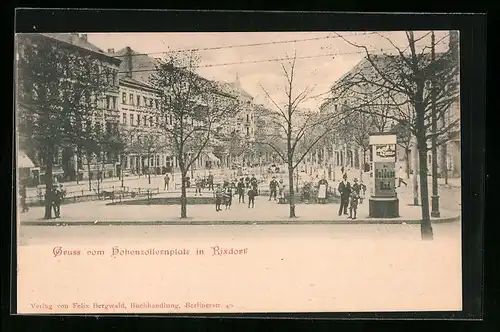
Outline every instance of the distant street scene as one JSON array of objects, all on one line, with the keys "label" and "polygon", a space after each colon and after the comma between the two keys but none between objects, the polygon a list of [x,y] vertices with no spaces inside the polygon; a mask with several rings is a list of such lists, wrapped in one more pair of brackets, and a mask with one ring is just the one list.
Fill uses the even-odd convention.
[{"label": "distant street scene", "polygon": [[453,31],[403,32],[247,33],[248,43],[241,43],[240,34],[172,34],[111,34],[55,33],[21,34],[17,36],[17,108],[19,148],[17,152],[18,180],[18,219],[23,226],[117,223],[236,223],[240,222],[301,223],[416,223],[421,225],[421,239],[433,239],[432,223],[459,222],[461,202],[458,32]]}]

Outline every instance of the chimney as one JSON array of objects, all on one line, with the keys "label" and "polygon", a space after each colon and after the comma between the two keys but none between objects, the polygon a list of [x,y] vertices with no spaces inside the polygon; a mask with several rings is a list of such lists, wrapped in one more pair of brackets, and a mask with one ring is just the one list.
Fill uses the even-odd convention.
[{"label": "chimney", "polygon": [[132,78],[133,66],[132,55],[132,51],[130,47],[128,45],[126,48],[126,56],[128,67],[128,71],[127,76],[131,78]]},{"label": "chimney", "polygon": [[83,34],[83,32],[80,36],[81,39],[85,41],[88,41],[88,35],[87,34]]},{"label": "chimney", "polygon": [[114,48],[108,48],[107,53],[112,54],[116,51],[115,50]]}]

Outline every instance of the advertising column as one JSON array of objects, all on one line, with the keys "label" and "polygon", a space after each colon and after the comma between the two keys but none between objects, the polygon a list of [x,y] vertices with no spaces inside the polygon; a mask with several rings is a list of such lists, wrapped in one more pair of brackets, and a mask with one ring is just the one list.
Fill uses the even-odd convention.
[{"label": "advertising column", "polygon": [[373,188],[372,195],[369,200],[369,216],[373,218],[394,218],[399,217],[399,201],[397,197],[396,188],[396,135],[391,133],[385,134],[378,134],[370,135],[370,143],[373,154]]}]

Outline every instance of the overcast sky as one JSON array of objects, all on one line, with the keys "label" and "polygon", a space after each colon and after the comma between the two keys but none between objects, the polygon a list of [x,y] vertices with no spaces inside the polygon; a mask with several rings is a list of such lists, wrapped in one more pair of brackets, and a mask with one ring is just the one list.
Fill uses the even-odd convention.
[{"label": "overcast sky", "polygon": [[[330,86],[342,75],[347,72],[363,58],[364,51],[350,45],[334,32],[247,32],[239,33],[88,33],[88,40],[95,45],[104,50],[111,48],[117,50],[127,46],[140,53],[147,53],[154,57],[162,57],[167,50],[220,47],[247,44],[278,42],[274,44],[198,51],[202,61],[197,71],[201,76],[220,81],[233,82],[238,74],[242,87],[255,98],[255,102],[271,105],[261,87],[265,88],[276,102],[283,103],[285,99],[284,88],[285,78],[279,61],[255,62],[256,61],[286,58],[296,51],[298,59],[296,64],[295,91],[299,94],[306,86],[315,87],[310,96],[317,96],[306,101],[301,107],[314,110],[318,108]],[[395,48],[384,37],[388,38],[397,46],[405,48],[407,44],[404,32],[384,32],[379,34],[371,32],[339,32],[350,42],[367,46],[370,50],[394,52]],[[448,48],[448,31],[436,31],[437,52]],[[421,47],[430,44],[430,34],[426,32],[415,32],[415,37],[427,36],[418,42]],[[203,67],[215,64],[226,64],[221,66]],[[315,40],[299,41],[303,39],[313,39]],[[278,43],[283,41],[291,41],[288,43]],[[244,62],[239,64],[232,64],[236,62]],[[312,57],[304,59],[300,57]]]}]

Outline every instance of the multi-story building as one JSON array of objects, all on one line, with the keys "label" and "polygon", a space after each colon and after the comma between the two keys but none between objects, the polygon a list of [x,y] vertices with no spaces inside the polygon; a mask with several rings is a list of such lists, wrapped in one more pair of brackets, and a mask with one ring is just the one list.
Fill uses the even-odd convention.
[{"label": "multi-story building", "polygon": [[[155,70],[159,60],[138,52],[128,47],[119,50],[108,49],[109,55],[121,60],[119,81],[120,85],[120,93],[119,104],[122,127],[126,128],[126,132],[135,132],[133,148],[129,150],[123,160],[122,165],[124,169],[137,173],[142,172],[147,168],[151,167],[162,172],[172,169],[177,169],[179,165],[175,150],[173,150],[158,127],[158,123],[163,121],[167,125],[172,125],[172,118],[164,116],[159,112],[156,89],[149,83],[152,74]],[[239,84],[218,83],[220,94],[229,98],[237,99],[240,107],[235,118],[220,126],[219,130],[222,135],[229,135],[235,128],[240,131],[243,137],[250,139],[254,136],[252,97],[242,89]],[[215,153],[214,144],[209,144],[193,165],[193,169],[208,169],[226,164],[228,159],[223,150],[217,157]],[[137,136],[142,137],[142,144],[138,141]],[[152,136],[158,138],[153,140]]]},{"label": "multi-story building", "polygon": [[[437,127],[445,127],[454,122],[458,122],[458,126],[448,133],[448,140],[445,145],[445,148],[441,147],[437,151],[443,156],[439,159],[446,159],[446,163],[438,161],[438,173],[442,173],[443,167],[447,167],[448,174],[451,176],[460,176],[460,127],[459,123],[460,115],[460,110],[459,103],[456,103],[448,109]],[[359,96],[368,95],[371,87],[366,84],[349,85],[343,80],[348,80],[350,76],[360,72],[363,77],[376,77],[377,74],[368,60],[365,58],[347,73],[334,83],[332,90],[337,92],[342,90],[342,86],[349,86],[349,89],[360,92],[354,98],[354,105],[360,105]],[[349,142],[343,140],[342,137],[336,137],[332,143],[335,147],[335,152],[334,161],[336,165],[358,166],[358,162],[353,162],[352,154],[350,152]],[[350,106],[350,94],[345,94],[342,98],[338,98],[334,101],[327,100],[321,107],[321,112],[341,112],[344,105]],[[405,165],[408,164],[412,168],[412,163],[405,159],[412,155],[412,150],[416,148],[413,139],[412,143],[409,147],[408,153],[405,153],[404,148],[398,146],[398,162]],[[390,56],[385,55],[376,57],[379,69],[384,68],[391,63]],[[385,131],[390,131],[399,126],[394,120],[389,120],[385,125]],[[432,163],[431,154],[429,150],[428,157],[428,167],[430,171]],[[399,103],[403,104],[396,93],[393,97]],[[389,113],[395,111],[387,108]],[[372,131],[378,131],[375,126]],[[398,112],[403,111],[399,108]],[[381,114],[381,111],[375,112]],[[383,104],[382,100],[379,104]],[[365,154],[365,157],[370,154]]]},{"label": "multi-story building", "polygon": [[[19,52],[22,53],[23,43],[29,43],[36,45],[41,42],[52,44],[56,48],[62,48],[82,57],[89,57],[99,64],[99,73],[105,76],[105,88],[104,95],[98,97],[97,109],[92,119],[93,124],[104,130],[115,130],[118,123],[118,96],[119,91],[118,84],[118,71],[120,60],[109,56],[105,52],[89,42],[86,34],[68,33],[39,33],[35,34],[22,34],[22,40],[19,44],[20,48]],[[74,146],[66,146],[57,148],[54,154],[52,174],[62,181],[80,179],[101,175],[113,176],[115,172],[115,163],[118,158],[108,151],[103,151],[101,156],[86,161],[85,155]],[[29,151],[30,156],[37,166],[34,171],[42,176],[45,172],[41,155],[38,151]]]}]

